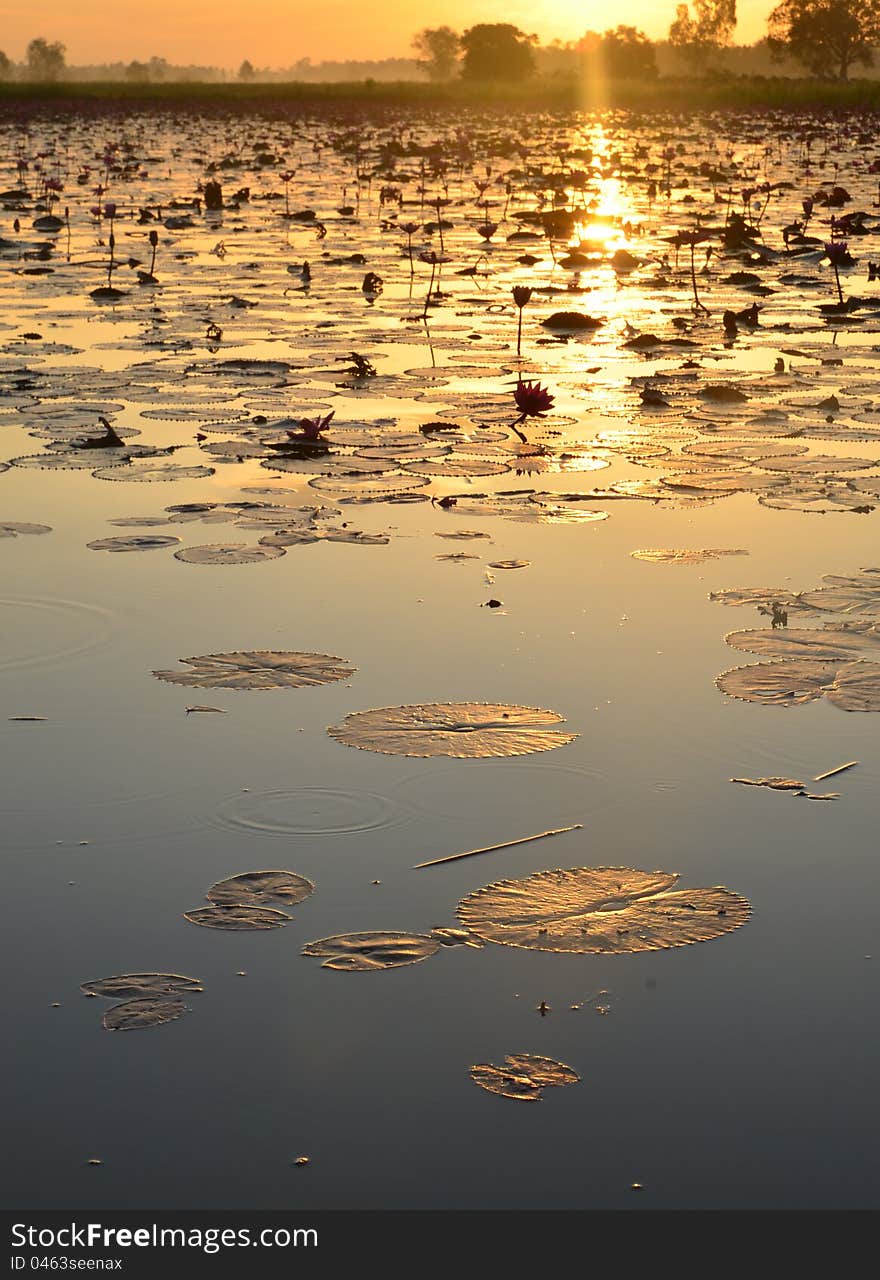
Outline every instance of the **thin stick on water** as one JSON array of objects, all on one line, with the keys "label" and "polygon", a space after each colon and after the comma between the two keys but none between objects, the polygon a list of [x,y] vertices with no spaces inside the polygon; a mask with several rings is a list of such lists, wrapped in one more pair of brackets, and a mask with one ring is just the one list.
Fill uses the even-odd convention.
[{"label": "thin stick on water", "polygon": [[507,841],[497,844],[450,855],[415,865],[413,869],[422,869],[490,852],[515,846],[575,830],[582,829],[583,824],[578,823],[573,825],[545,831],[540,833]]},{"label": "thin stick on water", "polygon": [[858,765],[860,761],[854,760],[840,765],[832,769],[814,777],[813,781],[822,781],[848,770]]}]

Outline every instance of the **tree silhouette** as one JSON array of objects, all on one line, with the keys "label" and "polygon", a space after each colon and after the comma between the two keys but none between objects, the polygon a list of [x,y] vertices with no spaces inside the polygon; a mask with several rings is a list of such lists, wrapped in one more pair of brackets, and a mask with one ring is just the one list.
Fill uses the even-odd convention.
[{"label": "tree silhouette", "polygon": [[252,81],[255,77],[255,71],[253,66],[249,60],[245,59],[241,64],[238,71],[238,80],[246,82]]},{"label": "tree silhouette", "polygon": [[614,29],[606,31],[599,42],[598,53],[604,74],[612,78],[652,79],[657,77],[658,71],[654,46],[646,34],[632,26],[620,25]]},{"label": "tree silhouette", "polygon": [[125,74],[126,80],[135,83],[145,83],[149,81],[150,77],[150,73],[148,65],[139,61],[133,61],[126,66]]},{"label": "tree silhouette", "polygon": [[461,43],[464,54],[462,73],[464,78],[472,80],[519,80],[531,76],[536,68],[532,46],[537,43],[537,35],[527,35],[514,25],[506,24],[478,24],[463,33]]},{"label": "tree silhouette", "polygon": [[771,52],[778,61],[791,55],[818,76],[846,80],[853,65],[873,66],[874,50],[880,42],[880,0],[782,0],[768,17],[768,36]]},{"label": "tree silhouette", "polygon": [[35,38],[28,44],[26,52],[26,63],[29,77],[34,80],[43,81],[57,81],[66,67],[65,57],[66,51],[64,44],[57,42],[50,43],[44,38]]},{"label": "tree silhouette", "polygon": [[736,0],[693,0],[693,13],[687,3],[682,3],[677,6],[675,19],[669,29],[669,44],[696,68],[705,67],[713,55],[730,43],[736,24]]},{"label": "tree silhouette", "polygon": [[450,79],[455,74],[461,42],[459,35],[447,25],[437,28],[425,28],[412,38],[412,47],[418,56],[417,60],[419,67],[426,71],[432,81],[441,81]]},{"label": "tree silhouette", "polygon": [[152,56],[149,61],[148,67],[149,79],[152,81],[164,81],[168,71],[168,62],[164,57]]}]

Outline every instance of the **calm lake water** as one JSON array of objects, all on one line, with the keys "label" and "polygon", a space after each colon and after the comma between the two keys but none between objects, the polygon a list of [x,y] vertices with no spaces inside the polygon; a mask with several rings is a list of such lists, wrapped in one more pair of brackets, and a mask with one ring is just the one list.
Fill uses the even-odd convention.
[{"label": "calm lake water", "polygon": [[[9,1049],[1,1065],[7,1129],[4,1202],[18,1208],[868,1208],[878,1204],[876,847],[879,719],[829,702],[769,706],[723,696],[715,677],[761,658],[726,645],[726,632],[769,625],[753,605],[726,607],[709,593],[751,587],[798,593],[878,564],[880,295],[866,268],[878,249],[873,118],[362,115],[330,111],[297,117],[73,116],[0,120],[0,460],[23,459],[0,475],[0,521],[51,526],[2,538],[0,685]],[[444,948],[428,962],[377,973],[336,973],[299,954],[305,943],[341,933],[454,925],[458,900],[485,884],[546,869],[597,865],[678,871],[683,888],[728,885],[753,906],[746,926],[709,942],[635,954],[559,954],[501,946]],[[577,740],[554,751],[501,759],[414,758],[347,749],[325,733],[353,710],[445,701],[501,702],[556,710]],[[244,650],[311,651],[348,659],[356,674],[323,687],[261,691],[181,688],[153,677],[182,658]],[[317,885],[286,928],[243,933],[200,928],[182,918],[225,875],[288,867]],[[181,562],[174,550],[223,542],[257,546],[280,520],[233,508],[168,513],[169,506],[245,502],[333,507],[316,520],[388,537],[377,545],[321,539],[260,563]],[[126,1035],[101,1029],[108,1002],[82,998],[82,981],[148,971],[193,975],[204,984],[182,1020]],[[475,1088],[468,1069],[524,1051],[571,1064],[582,1081],[526,1107]],[[269,444],[331,409],[327,454],[280,469]],[[132,445],[176,449],[144,463],[106,454],[84,467],[76,438],[102,436],[101,416]],[[578,822],[572,833],[417,872],[413,863]],[[556,398],[552,412],[513,431],[517,377],[540,380]],[[823,802],[730,782],[732,777],[797,779],[840,798]],[[126,535],[179,537],[167,548],[115,554],[86,544]],[[635,549],[746,551],[690,564],[638,560]],[[838,295],[824,241],[848,241],[840,287],[861,305],[829,312]],[[788,626],[821,628],[854,615],[794,609]],[[44,232],[46,178],[59,181],[60,230]],[[512,285],[530,285],[519,360]],[[541,323],[561,311],[602,320],[589,330]],[[191,204],[209,180],[222,183],[223,210]],[[699,226],[693,270],[705,312],[694,309],[690,246],[674,238]],[[154,484],[131,478],[152,463],[184,469]],[[116,299],[89,296],[106,281],[112,229]],[[153,283],[137,283],[150,266],[150,230],[159,233]],[[859,767],[820,784],[814,776],[853,759]],[[760,324],[727,321],[757,303]],[[858,622],[880,614],[860,596]],[[354,351],[378,371],[358,375]]]}]

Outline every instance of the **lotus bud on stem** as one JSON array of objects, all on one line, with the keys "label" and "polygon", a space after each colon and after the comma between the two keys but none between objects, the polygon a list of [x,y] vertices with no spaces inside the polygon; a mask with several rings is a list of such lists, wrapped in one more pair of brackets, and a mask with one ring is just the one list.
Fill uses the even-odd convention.
[{"label": "lotus bud on stem", "polygon": [[521,350],[523,311],[525,307],[529,302],[532,296],[532,289],[527,286],[514,286],[512,291],[514,302],[518,309],[517,346],[516,354],[519,359],[521,356]]},{"label": "lotus bud on stem", "polygon": [[850,262],[847,241],[831,241],[824,244],[826,256],[833,267],[839,304],[842,308],[845,304],[839,274],[839,267],[846,265]]}]

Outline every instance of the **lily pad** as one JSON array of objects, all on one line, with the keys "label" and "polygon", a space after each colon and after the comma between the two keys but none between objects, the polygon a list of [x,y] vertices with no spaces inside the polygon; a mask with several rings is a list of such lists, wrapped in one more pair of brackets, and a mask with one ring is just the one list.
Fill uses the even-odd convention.
[{"label": "lily pad", "polygon": [[52,528],[47,525],[24,522],[6,521],[8,522],[0,522],[0,538],[7,537],[15,537],[21,535],[39,535],[51,532]]},{"label": "lily pad", "polygon": [[180,992],[199,992],[203,989],[200,980],[181,975],[154,973],[118,975],[83,983],[80,988],[83,993],[114,999],[137,998],[154,998]]},{"label": "lily pad", "polygon": [[741,555],[748,555],[747,551],[740,549],[729,549],[709,548],[689,550],[683,549],[667,549],[641,549],[631,552],[632,558],[652,563],[673,564],[698,564],[726,556]]},{"label": "lily pad", "polygon": [[156,997],[135,998],[116,1005],[109,1009],[103,1017],[103,1025],[106,1030],[117,1031],[127,1031],[152,1027],[176,1020],[189,1010],[182,999],[166,996]]},{"label": "lily pad", "polygon": [[266,689],[311,687],[349,678],[357,670],[340,658],[323,654],[289,651],[239,651],[181,659],[192,671],[153,671],[154,676],[166,682],[191,687],[259,690]]},{"label": "lily pad", "polygon": [[471,1077],[475,1084],[487,1091],[508,1098],[525,1101],[540,1101],[544,1087],[559,1087],[580,1082],[580,1076],[569,1066],[550,1058],[526,1054],[506,1055],[503,1066],[488,1064],[475,1064],[470,1070]]},{"label": "lily pad", "polygon": [[853,712],[880,712],[880,663],[860,661],[856,661],[846,665],[838,670],[833,687],[826,694],[829,701],[840,709]]},{"label": "lily pad", "polygon": [[377,931],[333,936],[307,944],[301,954],[324,958],[323,968],[345,971],[368,971],[406,966],[429,958],[440,950],[442,943],[434,936],[396,932]]},{"label": "lily pad", "polygon": [[812,455],[804,457],[784,457],[772,459],[768,458],[762,459],[759,464],[766,471],[786,472],[798,475],[833,475],[847,471],[865,470],[875,466],[875,462],[869,459],[826,455]]},{"label": "lily pad", "polygon": [[551,749],[573,742],[578,735],[559,731],[552,727],[564,722],[564,718],[553,711],[505,704],[463,703],[432,703],[383,708],[349,714],[341,724],[327,729],[331,737],[347,746],[388,754],[421,757],[483,758],[517,756]]},{"label": "lily pad", "polygon": [[770,608],[774,603],[785,609],[795,609],[803,607],[801,595],[782,588],[730,588],[709,594],[709,600],[729,606],[736,606],[752,604],[761,609]]},{"label": "lily pad", "polygon": [[434,533],[436,537],[453,540],[463,540],[490,539],[491,535],[485,532],[470,530],[455,530],[457,531],[441,532]]},{"label": "lily pad", "polygon": [[101,468],[91,472],[95,478],[103,480],[147,483],[181,481],[179,480],[206,478],[214,474],[214,468],[200,465],[188,466],[172,463],[133,463],[135,464]]},{"label": "lily pad", "polygon": [[406,462],[401,462],[401,470],[423,476],[448,477],[452,478],[465,476],[480,477],[503,474],[511,469],[506,462],[494,461],[483,458],[444,457],[433,460]]},{"label": "lily pad", "polygon": [[460,923],[487,941],[534,950],[559,952],[620,954],[670,948],[713,939],[745,923],[751,911],[747,900],[722,887],[674,891],[677,874],[624,868],[594,867],[543,871],[523,879],[498,881],[467,896],[458,905]]},{"label": "lily pad", "polygon": [[285,554],[285,547],[260,544],[231,543],[227,544],[212,544],[183,548],[174,553],[174,558],[187,563],[216,566],[250,564],[279,558]]},{"label": "lily pad", "polygon": [[818,661],[848,661],[863,657],[880,660],[880,626],[867,622],[828,624],[821,628],[768,628],[745,630],[730,633],[724,638],[731,647],[768,657],[789,658],[805,658]]},{"label": "lily pad", "polygon": [[22,469],[55,470],[88,470],[103,462],[109,478],[109,471],[125,466],[128,462],[128,455],[114,450],[84,450],[64,451],[60,451],[17,457],[9,460],[9,464]]},{"label": "lily pad", "polygon": [[742,700],[778,706],[793,706],[817,700],[832,687],[839,663],[823,662],[804,658],[754,664],[728,670],[717,678],[716,685],[722,692]]},{"label": "lily pad", "polygon": [[118,553],[136,552],[167,548],[180,543],[180,538],[173,536],[145,535],[133,535],[106,538],[95,540],[86,544],[89,549]]},{"label": "lily pad", "polygon": [[208,889],[206,897],[212,904],[223,907],[238,906],[260,906],[277,901],[293,906],[306,899],[314,890],[314,884],[304,877],[286,870],[274,871],[270,870],[241,873],[217,882]]},{"label": "lily pad", "polygon": [[822,579],[827,585],[811,591],[804,592],[800,598],[803,604],[810,608],[826,612],[845,613],[849,615],[865,614],[872,615],[880,613],[880,572],[875,569],[864,569],[859,574],[851,576],[827,575]]},{"label": "lily pad", "polygon": [[262,906],[215,905],[193,909],[184,913],[184,918],[194,924],[210,928],[234,931],[257,930],[265,930],[281,927],[289,923],[292,917],[279,910]]}]

